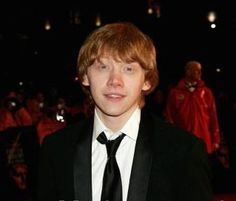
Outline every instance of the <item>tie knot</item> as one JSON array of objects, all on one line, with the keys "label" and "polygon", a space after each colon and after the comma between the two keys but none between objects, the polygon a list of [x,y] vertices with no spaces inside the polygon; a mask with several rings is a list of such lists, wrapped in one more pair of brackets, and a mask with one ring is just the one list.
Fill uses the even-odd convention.
[{"label": "tie knot", "polygon": [[122,134],[115,139],[113,140],[108,140],[104,132],[102,132],[97,138],[97,139],[101,144],[105,144],[106,146],[108,157],[109,158],[113,156],[114,157],[119,146],[121,142],[125,135],[125,134],[122,133]]}]

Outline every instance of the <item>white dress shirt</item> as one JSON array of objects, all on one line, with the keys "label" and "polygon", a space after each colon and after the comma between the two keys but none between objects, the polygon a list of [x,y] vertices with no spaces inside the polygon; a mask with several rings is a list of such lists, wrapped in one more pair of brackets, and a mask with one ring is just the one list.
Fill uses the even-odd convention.
[{"label": "white dress shirt", "polygon": [[117,137],[122,133],[126,134],[119,147],[116,153],[116,158],[120,171],[121,176],[123,197],[123,201],[127,201],[127,197],[132,166],[136,142],[138,134],[140,120],[141,112],[140,108],[137,108],[133,113],[127,122],[120,131],[114,133],[104,125],[99,117],[95,109],[94,121],[94,125],[92,147],[92,193],[93,201],[100,201],[101,197],[102,188],[103,180],[103,175],[105,167],[107,160],[107,151],[105,146],[97,141],[96,139],[101,132],[104,132],[109,140],[115,139]]}]

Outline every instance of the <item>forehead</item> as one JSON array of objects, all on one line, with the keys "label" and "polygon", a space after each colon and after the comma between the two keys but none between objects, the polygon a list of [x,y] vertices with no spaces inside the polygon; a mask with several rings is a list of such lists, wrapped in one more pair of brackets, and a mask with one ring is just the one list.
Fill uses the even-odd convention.
[{"label": "forehead", "polygon": [[188,71],[201,71],[201,64],[196,62],[192,62],[192,63],[187,64],[186,69]]},{"label": "forehead", "polygon": [[106,47],[106,48],[101,49],[100,53],[98,55],[96,60],[99,61],[109,60],[113,60],[117,62],[122,62],[129,63],[134,61],[135,60],[131,57],[132,56],[124,53],[122,53],[112,48],[110,48]]}]

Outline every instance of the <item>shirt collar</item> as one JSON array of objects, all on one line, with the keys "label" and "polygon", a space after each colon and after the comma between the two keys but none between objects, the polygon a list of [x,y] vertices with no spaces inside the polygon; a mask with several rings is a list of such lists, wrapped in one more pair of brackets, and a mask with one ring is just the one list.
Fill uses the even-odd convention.
[{"label": "shirt collar", "polygon": [[127,136],[133,140],[136,141],[138,135],[139,125],[141,117],[141,110],[140,108],[136,108],[136,109],[132,114],[126,123],[121,130],[115,133],[114,133],[108,128],[107,128],[99,117],[95,108],[94,117],[94,123],[93,136],[93,140],[95,140],[101,132],[104,132],[106,135],[108,139],[114,139],[122,133],[126,134],[126,136]]}]

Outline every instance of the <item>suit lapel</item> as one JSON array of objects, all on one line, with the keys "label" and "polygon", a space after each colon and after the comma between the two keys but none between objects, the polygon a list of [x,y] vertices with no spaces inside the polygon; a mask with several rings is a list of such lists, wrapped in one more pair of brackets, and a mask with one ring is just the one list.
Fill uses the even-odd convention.
[{"label": "suit lapel", "polygon": [[145,201],[146,199],[148,187],[150,172],[151,172],[152,160],[152,153],[150,147],[150,137],[149,135],[154,131],[151,131],[151,127],[149,121],[146,116],[142,113],[140,126],[137,140],[136,145],[134,158],[132,168],[130,181],[130,185],[128,193],[128,201]]},{"label": "suit lapel", "polygon": [[91,180],[92,182],[91,175],[91,150],[92,134],[92,130],[93,122],[91,119],[90,123],[86,124],[83,128],[78,131],[78,135],[82,133],[82,134],[77,141],[76,146],[74,157],[74,180],[75,196],[75,200],[92,201],[92,187]]},{"label": "suit lapel", "polygon": [[[127,201],[146,201],[149,183],[153,158],[153,154],[151,148],[151,141],[153,140],[151,136],[153,133],[153,126],[156,127],[153,122],[149,116],[142,112],[141,120],[139,130],[135,151],[131,174]],[[92,201],[92,193],[91,158],[91,148],[93,124],[93,120],[91,118],[87,124],[77,130],[79,136],[75,143],[76,143],[74,158],[74,180],[75,196],[75,200]],[[155,164],[158,164],[158,160],[155,159]],[[157,129],[161,132],[160,128]]]}]

